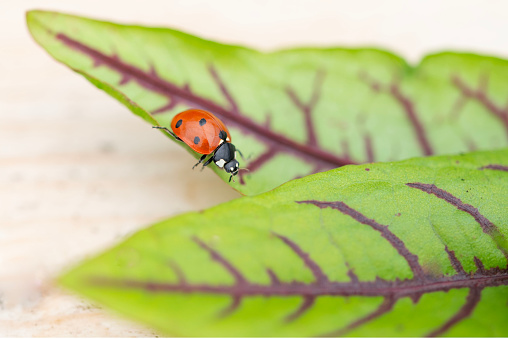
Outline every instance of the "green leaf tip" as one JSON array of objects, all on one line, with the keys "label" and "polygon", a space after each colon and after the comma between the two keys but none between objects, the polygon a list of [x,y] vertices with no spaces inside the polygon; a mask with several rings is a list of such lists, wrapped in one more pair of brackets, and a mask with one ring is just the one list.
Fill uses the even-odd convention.
[{"label": "green leaf tip", "polygon": [[508,226],[508,149],[498,151],[478,152],[463,155],[418,158],[397,162],[347,166],[289,182],[274,190],[254,197],[244,197],[198,213],[188,213],[159,223],[139,232],[115,247],[73,269],[61,278],[61,284],[132,318],[150,325],[166,334],[189,336],[364,336],[506,336],[508,288],[507,248]]}]

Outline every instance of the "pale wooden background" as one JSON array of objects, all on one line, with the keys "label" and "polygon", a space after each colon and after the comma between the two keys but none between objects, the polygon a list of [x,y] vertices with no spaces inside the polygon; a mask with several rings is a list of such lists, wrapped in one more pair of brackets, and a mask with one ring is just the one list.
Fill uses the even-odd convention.
[{"label": "pale wooden background", "polygon": [[365,1],[190,1],[145,0],[141,2],[116,0],[60,1],[15,1],[1,0],[0,8],[0,336],[154,336],[152,331],[119,318],[53,286],[50,280],[61,270],[117,242],[136,230],[157,220],[187,211],[202,209],[240,197],[210,171],[191,171],[194,160],[183,150],[131,114],[128,110],[52,59],[30,39],[24,23],[24,11],[36,8],[57,10],[122,22],[174,27],[224,42],[245,44],[265,50],[296,45],[377,45],[397,52],[414,62],[428,52],[445,49],[468,50],[508,57],[508,2],[500,1]]}]

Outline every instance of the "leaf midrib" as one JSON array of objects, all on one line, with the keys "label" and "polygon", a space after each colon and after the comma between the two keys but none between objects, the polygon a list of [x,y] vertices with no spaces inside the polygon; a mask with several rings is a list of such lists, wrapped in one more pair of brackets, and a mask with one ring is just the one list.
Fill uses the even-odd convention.
[{"label": "leaf midrib", "polygon": [[249,283],[226,285],[191,284],[179,282],[175,284],[125,279],[113,279],[105,277],[90,277],[88,281],[92,285],[96,287],[140,288],[154,292],[177,292],[187,294],[197,293],[208,294],[218,294],[243,297],[260,295],[265,297],[314,296],[396,296],[397,298],[420,295],[433,292],[464,288],[480,287],[481,288],[508,285],[508,270],[500,274],[495,274],[491,276],[479,275],[475,276],[463,275],[458,274],[438,279],[427,278],[418,280],[414,279],[390,281],[379,279],[375,281],[311,283],[307,284],[299,282],[281,282],[277,284],[264,285]]}]

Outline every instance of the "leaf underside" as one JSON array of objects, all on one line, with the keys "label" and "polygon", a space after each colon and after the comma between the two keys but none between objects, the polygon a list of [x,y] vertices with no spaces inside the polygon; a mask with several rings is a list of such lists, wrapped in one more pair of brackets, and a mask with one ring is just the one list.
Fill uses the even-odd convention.
[{"label": "leaf underside", "polygon": [[200,213],[191,213],[167,220],[141,231],[116,247],[72,270],[61,279],[64,285],[131,317],[149,324],[168,334],[188,336],[442,336],[508,336],[508,268],[508,149],[457,156],[443,156],[389,163],[348,166],[292,181],[270,192],[254,197],[244,197]]},{"label": "leaf underside", "polygon": [[[231,185],[241,192],[250,195],[267,191],[291,179],[349,164],[406,159],[410,157],[500,148],[508,146],[508,109],[506,104],[508,89],[508,61],[470,54],[444,53],[427,57],[416,67],[410,67],[401,58],[383,51],[372,49],[313,48],[286,50],[265,54],[247,48],[220,44],[168,29],[118,25],[53,12],[33,11],[28,13],[28,26],[36,41],[55,58],[91,80],[95,85],[112,95],[151,124],[168,126],[174,114],[190,107],[211,111],[227,124],[232,133],[233,142],[247,157],[242,163],[250,172],[241,171],[238,182]],[[228,175],[213,165],[212,169],[227,181]]]}]

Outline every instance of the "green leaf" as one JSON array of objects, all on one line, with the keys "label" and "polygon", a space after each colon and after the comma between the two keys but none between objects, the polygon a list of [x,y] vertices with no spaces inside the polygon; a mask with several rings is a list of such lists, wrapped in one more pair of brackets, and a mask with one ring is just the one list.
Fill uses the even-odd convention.
[{"label": "green leaf", "polygon": [[170,335],[189,336],[315,336],[324,335],[377,336],[422,336],[426,335],[473,336],[508,336],[508,268],[508,150],[453,156],[419,158],[398,162],[348,166],[292,181],[270,192],[253,197],[244,197],[199,213],[188,213],[159,223],[139,232],[114,248],[72,270],[60,279],[64,285],[133,318],[151,325]]},{"label": "green leaf", "polygon": [[[231,184],[240,192],[250,195],[267,191],[291,179],[352,163],[399,160],[422,155],[445,154],[501,148],[508,145],[508,112],[505,107],[508,90],[508,64],[506,60],[469,54],[443,53],[426,57],[417,67],[411,67],[397,55],[374,49],[304,48],[264,53],[242,47],[225,45],[201,39],[175,30],[121,25],[52,12],[32,11],[27,16],[28,26],[36,41],[55,58],[93,81],[97,86],[129,106],[136,105],[141,116],[150,123],[167,126],[175,114],[190,107],[205,109],[215,114],[229,126],[234,143],[248,159],[241,162],[251,172],[241,172],[239,182]],[[230,176],[215,166],[210,166],[225,180]]]}]

